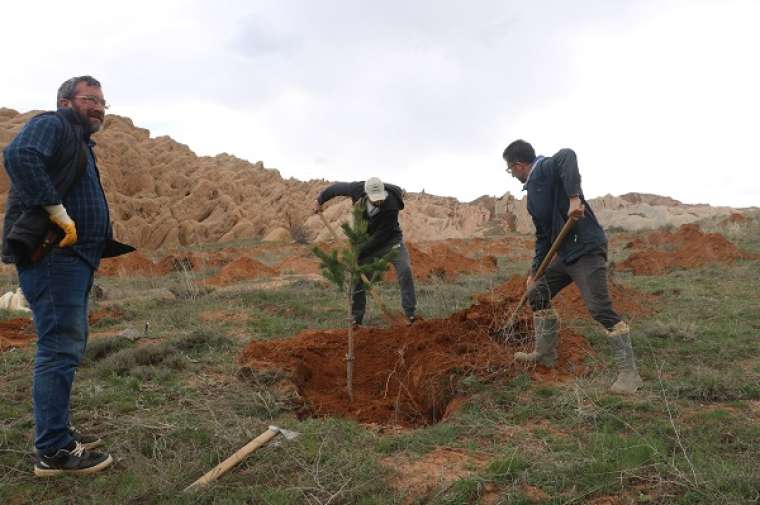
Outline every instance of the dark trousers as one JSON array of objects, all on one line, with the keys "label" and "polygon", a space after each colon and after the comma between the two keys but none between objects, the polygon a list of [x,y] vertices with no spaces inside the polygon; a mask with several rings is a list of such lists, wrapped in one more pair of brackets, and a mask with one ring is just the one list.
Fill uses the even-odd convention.
[{"label": "dark trousers", "polygon": [[22,290],[30,305],[38,339],[32,391],[35,421],[35,446],[39,454],[50,453],[68,445],[73,439],[68,427],[69,421],[69,401],[75,373],[85,349],[88,335],[87,307],[89,294],[93,283],[93,268],[77,255],[65,255],[54,250],[34,266],[17,268]]},{"label": "dark trousers", "polygon": [[[407,317],[414,316],[416,308],[416,297],[413,276],[409,254],[402,241],[401,242],[388,249],[384,249],[369,257],[363,259],[361,263],[371,262],[374,258],[383,256],[390,250],[396,251],[395,257],[392,261],[400,289],[401,295],[401,304],[404,312]],[[362,323],[366,306],[366,293],[362,282],[357,282],[354,286],[352,300],[352,317],[355,322]]]},{"label": "dark trousers", "polygon": [[607,259],[605,252],[599,251],[582,256],[574,264],[567,265],[557,256],[546,270],[544,274],[534,285],[529,292],[528,301],[534,311],[547,309],[551,307],[551,299],[564,288],[572,282],[577,285],[589,312],[593,318],[609,330],[622,319],[613,309],[608,290]]}]

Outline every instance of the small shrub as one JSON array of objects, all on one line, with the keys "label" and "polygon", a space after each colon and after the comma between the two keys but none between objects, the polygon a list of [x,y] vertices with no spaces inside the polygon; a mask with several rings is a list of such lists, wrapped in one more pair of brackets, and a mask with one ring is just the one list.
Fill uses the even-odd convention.
[{"label": "small shrub", "polygon": [[677,397],[703,402],[721,402],[739,400],[755,400],[760,399],[760,384],[753,382],[742,382],[738,378],[719,371],[699,368],[695,371],[694,375],[685,381],[670,385],[669,387]]},{"label": "small shrub", "polygon": [[512,482],[518,479],[521,474],[530,467],[530,464],[515,453],[507,457],[498,458],[489,464],[488,469],[488,474],[490,478],[498,482]]},{"label": "small shrub", "polygon": [[97,367],[100,373],[104,375],[109,375],[113,373],[120,375],[124,375],[131,374],[134,369],[140,366],[154,366],[165,363],[170,358],[177,352],[164,343],[158,345],[150,345],[138,348],[133,348],[123,349],[106,357],[100,361]]},{"label": "small shrub", "polygon": [[132,346],[132,342],[126,338],[118,336],[95,339],[89,342],[86,349],[82,364],[87,365],[93,362],[99,361],[115,353]]},{"label": "small shrub", "polygon": [[291,214],[287,214],[288,228],[289,233],[291,238],[295,243],[305,245],[310,243],[308,233],[304,225],[304,219],[294,219]]},{"label": "small shrub", "polygon": [[206,328],[199,328],[194,330],[188,335],[180,337],[165,344],[176,350],[195,353],[211,350],[220,350],[229,348],[232,344],[229,338],[219,335]]},{"label": "small shrub", "polygon": [[663,321],[659,320],[646,323],[641,327],[640,331],[643,336],[661,339],[667,339],[685,342],[692,342],[697,340],[699,336],[698,326],[694,323],[678,319]]}]

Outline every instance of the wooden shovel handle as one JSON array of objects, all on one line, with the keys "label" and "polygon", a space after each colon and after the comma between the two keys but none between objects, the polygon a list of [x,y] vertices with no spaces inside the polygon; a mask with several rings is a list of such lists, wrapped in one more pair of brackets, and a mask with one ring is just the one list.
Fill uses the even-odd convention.
[{"label": "wooden shovel handle", "polygon": [[[562,243],[579,218],[570,216],[566,222],[544,258],[538,268],[533,277],[535,282],[543,275],[546,269],[553,259]],[[515,317],[526,301],[529,291],[526,289],[521,298],[504,327],[504,328],[508,328],[514,323]]]},{"label": "wooden shovel handle", "polygon": [[220,477],[260,447],[264,445],[278,434],[280,430],[274,430],[270,428],[241,448],[229,457],[184,489],[184,493],[194,490],[195,488],[207,485]]},{"label": "wooden shovel handle", "polygon": [[556,239],[554,241],[550,249],[539,266],[534,276],[534,280],[536,280],[542,276],[546,269],[553,259],[565,238],[571,230],[578,219],[571,216],[565,223]]}]

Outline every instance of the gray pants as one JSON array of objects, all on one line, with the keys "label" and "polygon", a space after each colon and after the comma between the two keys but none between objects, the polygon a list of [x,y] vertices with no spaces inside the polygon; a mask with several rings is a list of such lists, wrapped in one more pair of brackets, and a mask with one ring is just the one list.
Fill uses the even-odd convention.
[{"label": "gray pants", "polygon": [[567,265],[557,256],[548,267],[541,279],[536,282],[528,295],[528,301],[534,311],[547,309],[551,307],[551,299],[565,287],[573,282],[578,286],[584,301],[591,316],[608,330],[621,320],[620,316],[613,310],[608,290],[607,263],[606,252],[598,251],[583,256],[571,265]]},{"label": "gray pants", "polygon": [[[396,255],[392,261],[399,284],[401,295],[401,304],[405,314],[408,317],[414,316],[416,308],[416,297],[413,276],[409,254],[402,241],[401,242],[388,249],[384,249],[369,257],[363,259],[362,263],[368,262],[375,258],[385,255],[390,250],[396,250]],[[366,306],[366,294],[362,282],[357,282],[353,288],[352,305],[352,316],[355,323],[362,324]]]}]

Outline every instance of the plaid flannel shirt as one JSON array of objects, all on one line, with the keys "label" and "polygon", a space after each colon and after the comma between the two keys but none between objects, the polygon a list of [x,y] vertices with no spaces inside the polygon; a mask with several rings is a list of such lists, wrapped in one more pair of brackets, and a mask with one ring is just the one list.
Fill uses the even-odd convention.
[{"label": "plaid flannel shirt", "polygon": [[94,141],[88,140],[87,164],[84,173],[74,184],[62,200],[48,175],[46,165],[53,156],[62,135],[63,127],[57,117],[53,116],[33,117],[4,150],[5,167],[14,188],[19,191],[25,207],[29,208],[33,206],[63,204],[77,228],[78,242],[70,248],[95,269],[99,266],[106,239],[112,236],[108,206],[100,180],[93,151]]}]

